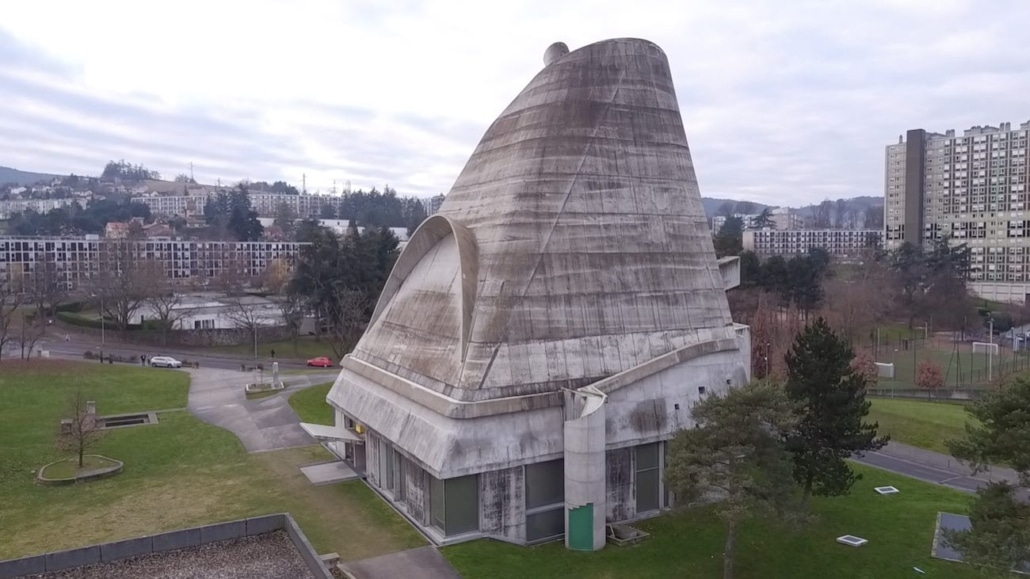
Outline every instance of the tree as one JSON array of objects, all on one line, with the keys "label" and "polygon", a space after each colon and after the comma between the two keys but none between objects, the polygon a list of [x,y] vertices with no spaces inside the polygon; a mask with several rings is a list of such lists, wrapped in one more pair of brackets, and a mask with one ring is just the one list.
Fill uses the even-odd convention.
[{"label": "tree", "polygon": [[254,358],[258,358],[258,336],[259,328],[266,325],[266,320],[268,316],[267,308],[260,304],[253,296],[245,295],[232,295],[225,298],[224,302],[227,306],[225,313],[226,318],[237,328],[246,330],[253,335]]},{"label": "tree", "polygon": [[864,380],[867,388],[877,386],[879,375],[879,369],[875,361],[874,357],[867,352],[863,351],[855,355],[850,365],[853,372]]},{"label": "tree", "polygon": [[189,184],[196,184],[196,182],[189,174],[180,173],[175,176],[174,182],[178,183]]},{"label": "tree", "polygon": [[298,216],[294,206],[289,203],[281,202],[276,207],[275,218],[274,216],[273,225],[279,228],[283,233],[285,239],[290,240],[294,239],[296,228],[296,221]]},{"label": "tree", "polygon": [[258,219],[258,214],[252,208],[248,190],[246,184],[241,182],[230,192],[222,191],[208,199],[204,208],[205,221],[221,236],[229,236],[240,241],[254,241],[260,239],[263,231],[263,227]]},{"label": "tree", "polygon": [[787,380],[785,388],[787,395],[800,409],[798,424],[788,439],[787,446],[793,456],[795,478],[803,487],[802,507],[806,507],[811,495],[836,496],[847,494],[860,475],[855,474],[845,460],[855,453],[883,448],[890,437],[877,437],[878,423],[869,424],[864,422],[871,405],[865,398],[865,380],[850,368],[854,353],[848,343],[833,332],[821,316],[802,331],[786,356]]},{"label": "tree", "polygon": [[977,567],[986,572],[993,572],[999,577],[1011,577],[1010,571],[1030,561],[1030,506],[1016,496],[1017,487],[1004,482],[992,482],[977,490],[977,496],[970,510],[971,529],[965,531],[945,530],[944,538],[947,543],[961,553],[963,561]]},{"label": "tree", "polygon": [[[978,474],[988,470],[992,464],[1005,464],[1017,471],[1019,484],[1024,487],[1030,486],[1030,378],[1015,378],[1006,387],[989,393],[965,409],[971,420],[966,422],[966,436],[961,439],[947,441],[947,446],[954,457],[967,464]],[[970,512],[971,528],[966,531],[948,533],[944,538],[961,551],[964,560],[985,570],[995,570],[1008,577],[1008,570],[1030,559],[1030,506],[1016,496],[1016,488],[1009,484],[994,482],[979,490]]]},{"label": "tree", "polygon": [[733,560],[737,529],[741,521],[768,513],[782,514],[786,511],[793,493],[790,458],[784,447],[784,437],[793,427],[794,413],[791,405],[780,389],[761,383],[754,383],[743,387],[729,390],[725,395],[710,394],[695,405],[691,413],[697,428],[680,430],[670,442],[664,481],[675,493],[677,502],[684,505],[711,497],[721,499],[714,508],[727,527],[723,555],[723,578],[733,578]]},{"label": "tree", "polygon": [[763,229],[773,227],[774,225],[772,218],[772,212],[770,207],[765,207],[752,222],[755,229]]},{"label": "tree", "polygon": [[99,256],[99,268],[91,288],[93,296],[97,298],[101,306],[101,315],[113,319],[117,328],[124,336],[133,318],[147,298],[153,296],[157,291],[157,285],[167,277],[159,263],[143,259],[137,244],[131,241],[105,243]]},{"label": "tree", "polygon": [[145,303],[151,313],[155,316],[154,320],[160,328],[163,345],[167,345],[169,332],[173,330],[177,321],[187,314],[189,310],[183,307],[183,295],[175,292],[175,287],[171,280],[164,276],[155,282],[153,293],[145,297]]},{"label": "tree", "polygon": [[77,388],[69,394],[66,405],[66,412],[70,415],[69,422],[63,423],[62,430],[58,432],[57,443],[58,449],[64,452],[73,452],[77,455],[79,469],[84,467],[84,457],[87,451],[99,441],[105,433],[96,422],[95,407],[81,388]]},{"label": "tree", "polygon": [[414,198],[409,198],[404,201],[404,213],[405,225],[409,238],[423,221],[428,217],[425,206],[421,200]]},{"label": "tree", "polygon": [[[68,293],[64,280],[54,261],[50,260],[40,260],[35,263],[33,269],[25,279],[23,286],[25,301],[33,305],[37,315],[48,320],[54,316],[57,307],[67,299]],[[53,258],[49,254],[47,258]]]},{"label": "tree", "polygon": [[741,288],[745,289],[758,286],[762,284],[762,265],[757,255],[752,251],[742,251],[739,256],[740,260],[741,282]]},{"label": "tree", "polygon": [[14,284],[1,278],[0,279],[0,358],[2,358],[3,350],[6,345],[12,338],[11,334],[12,324],[19,312],[19,308],[22,303],[22,294]]},{"label": "tree", "polygon": [[278,306],[284,322],[289,332],[294,348],[294,353],[297,354],[298,344],[298,339],[301,325],[303,321],[306,309],[306,304],[303,296],[287,293],[279,298],[276,302]]},{"label": "tree", "polygon": [[714,247],[717,257],[731,256],[740,254],[742,250],[743,220],[735,216],[729,216],[715,235],[713,242]]},{"label": "tree", "polygon": [[1007,464],[1019,473],[1021,486],[1030,486],[1030,378],[1015,378],[1002,389],[991,391],[965,409],[971,420],[966,423],[966,435],[964,439],[948,441],[948,447],[953,456],[966,463],[977,473],[985,472],[992,464]]},{"label": "tree", "polygon": [[944,375],[939,365],[933,361],[925,360],[919,363],[917,368],[916,385],[920,388],[927,390],[928,399],[932,398],[932,394],[940,389],[944,387]]},{"label": "tree", "polygon": [[864,227],[867,229],[882,229],[884,225],[884,207],[880,205],[866,207],[864,215]]},{"label": "tree", "polygon": [[832,215],[834,207],[834,202],[826,199],[818,205],[814,207],[812,222],[812,227],[818,229],[828,229],[832,227]]}]

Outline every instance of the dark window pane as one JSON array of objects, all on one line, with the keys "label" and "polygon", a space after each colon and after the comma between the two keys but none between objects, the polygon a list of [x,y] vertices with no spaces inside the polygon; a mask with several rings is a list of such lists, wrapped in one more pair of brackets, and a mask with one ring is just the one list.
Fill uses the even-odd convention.
[{"label": "dark window pane", "polygon": [[447,536],[478,530],[479,526],[478,507],[478,479],[476,475],[444,480],[445,489],[446,531]]},{"label": "dark window pane", "polygon": [[527,541],[532,542],[555,537],[562,535],[565,531],[565,511],[564,506],[559,508],[527,515],[526,519],[527,523]]},{"label": "dark window pane", "polygon": [[658,443],[636,446],[636,469],[638,471],[650,468],[657,468],[659,465],[659,454]]},{"label": "dark window pane", "polygon": [[441,530],[444,530],[444,486],[443,481],[430,476],[431,482],[430,510],[431,516],[431,525]]},{"label": "dark window pane", "polygon": [[543,463],[539,463],[526,466],[525,471],[526,505],[528,509],[564,502],[564,481],[563,460],[560,459]]},{"label": "dark window pane", "polygon": [[656,510],[659,508],[659,472],[657,468],[637,472],[636,489],[636,511],[640,513]]}]

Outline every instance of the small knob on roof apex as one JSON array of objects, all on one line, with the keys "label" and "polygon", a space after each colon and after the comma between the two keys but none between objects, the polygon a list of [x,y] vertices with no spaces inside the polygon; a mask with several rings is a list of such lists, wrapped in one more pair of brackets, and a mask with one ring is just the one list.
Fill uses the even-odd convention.
[{"label": "small knob on roof apex", "polygon": [[559,59],[569,53],[569,47],[563,42],[555,42],[546,49],[544,56],[544,62],[546,66]]}]

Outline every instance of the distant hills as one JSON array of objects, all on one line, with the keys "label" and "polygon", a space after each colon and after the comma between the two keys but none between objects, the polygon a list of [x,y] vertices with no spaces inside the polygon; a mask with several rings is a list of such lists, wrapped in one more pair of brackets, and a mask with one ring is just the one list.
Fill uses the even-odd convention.
[{"label": "distant hills", "polygon": [[[761,203],[720,198],[701,197],[706,216],[710,218],[718,214],[724,205],[728,203],[732,206],[735,213],[755,214],[770,206]],[[19,185],[30,185],[43,181],[50,181],[59,175],[23,171],[13,168],[0,166],[0,185],[13,183]],[[870,206],[883,207],[883,197],[865,196],[853,198],[841,200],[846,203],[851,213],[858,214],[863,212]],[[799,207],[796,211],[803,217],[811,218],[817,214],[820,203]],[[830,202],[836,205],[839,200],[835,200]]]},{"label": "distant hills", "polygon": [[0,166],[0,184],[8,184],[13,183],[19,185],[29,185],[34,184],[40,181],[49,181],[58,175],[39,173],[27,172],[7,167]]}]

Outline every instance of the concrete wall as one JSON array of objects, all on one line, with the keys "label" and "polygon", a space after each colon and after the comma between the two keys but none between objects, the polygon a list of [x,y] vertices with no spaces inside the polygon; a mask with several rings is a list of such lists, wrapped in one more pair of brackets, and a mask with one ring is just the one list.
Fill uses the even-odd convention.
[{"label": "concrete wall", "polygon": [[[254,332],[247,329],[224,329],[172,330],[167,333],[167,344],[164,343],[165,338],[159,330],[130,330],[126,337],[127,340],[137,344],[177,346],[211,346],[253,344]],[[264,342],[284,340],[290,338],[289,327],[258,327],[258,342]],[[87,334],[100,338],[102,329],[66,323],[55,317],[55,325],[59,328],[81,334]],[[104,331],[108,339],[122,337],[112,323]]]},{"label": "concrete wall", "polygon": [[606,451],[606,466],[607,494],[606,517],[609,522],[614,522],[628,520],[635,517],[635,453],[632,447],[627,447]]},{"label": "concrete wall", "polygon": [[220,541],[269,533],[284,528],[312,573],[320,579],[333,579],[331,575],[322,563],[318,555],[288,512],[179,530],[150,536],[135,538],[0,562],[0,579],[10,579],[31,575],[61,571],[82,566],[113,562],[121,559],[181,549]]},{"label": "concrete wall", "polygon": [[966,283],[971,292],[980,298],[1002,302],[1023,305],[1027,304],[1027,296],[1030,295],[1030,284],[1024,283],[1008,282],[993,282],[971,281]]},{"label": "concrete wall", "polygon": [[480,523],[482,532],[501,537],[511,542],[524,543],[526,539],[525,516],[524,467],[521,466],[479,474],[480,498]]}]

